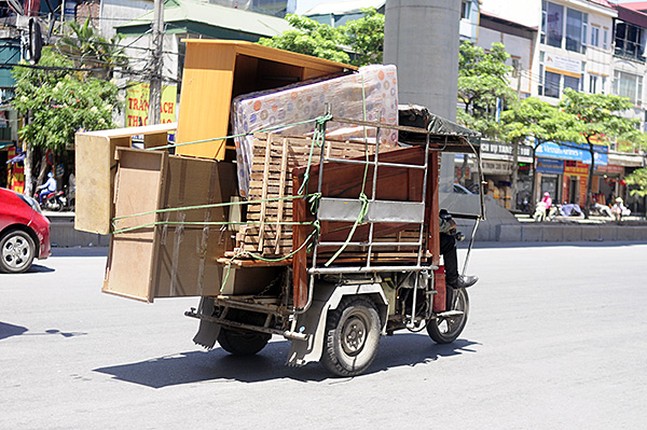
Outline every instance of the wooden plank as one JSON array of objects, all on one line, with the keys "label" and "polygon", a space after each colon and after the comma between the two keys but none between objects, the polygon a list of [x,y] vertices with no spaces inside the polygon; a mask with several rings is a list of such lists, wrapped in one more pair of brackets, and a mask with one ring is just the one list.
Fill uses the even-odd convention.
[{"label": "wooden plank", "polygon": [[[308,297],[307,253],[305,246],[293,255],[292,261],[293,277],[293,306],[298,309],[302,309],[307,305]],[[306,227],[302,225],[294,225],[292,229],[293,240],[292,243],[293,250],[297,250],[305,241],[307,237]],[[294,211],[293,217],[295,222],[303,222],[307,220],[307,214],[306,203],[304,199],[298,199],[292,202]],[[301,185],[301,178],[297,175],[293,175],[292,179],[293,183],[293,189],[299,189]]]},{"label": "wooden plank", "polygon": [[284,138],[283,141],[282,155],[281,172],[279,184],[279,190],[278,215],[276,225],[276,244],[275,254],[279,254],[281,250],[279,245],[279,241],[282,231],[282,227],[281,223],[283,220],[283,214],[285,203],[283,199],[285,196],[286,179],[287,171],[287,159],[288,139]]},{"label": "wooden plank", "polygon": [[427,204],[429,208],[428,212],[429,216],[428,221],[429,230],[428,234],[429,238],[427,249],[432,255],[432,264],[438,265],[440,261],[439,210],[439,193],[440,157],[440,152],[432,152],[429,156],[428,189]]},{"label": "wooden plank", "polygon": [[271,140],[272,135],[269,133],[266,143],[266,147],[264,163],[264,185],[262,190],[261,201],[261,207],[260,230],[259,245],[258,249],[260,253],[263,249],[264,228],[265,218],[265,214],[267,203],[267,187],[266,182],[268,178],[269,174],[269,143]]}]

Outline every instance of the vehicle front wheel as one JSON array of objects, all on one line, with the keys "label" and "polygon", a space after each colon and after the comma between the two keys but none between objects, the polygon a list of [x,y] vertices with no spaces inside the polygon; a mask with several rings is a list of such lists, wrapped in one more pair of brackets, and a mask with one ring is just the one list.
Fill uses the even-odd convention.
[{"label": "vehicle front wheel", "polygon": [[35,257],[36,249],[34,242],[27,232],[20,230],[14,230],[5,234],[0,240],[0,271],[8,273],[21,273],[26,271],[30,268]]},{"label": "vehicle front wheel", "polygon": [[[448,306],[449,311],[447,316],[439,316],[427,322],[427,331],[432,340],[439,344],[446,344],[454,342],[462,332],[466,324],[469,310],[469,299],[465,289],[450,289],[448,286],[447,290],[448,296],[448,302],[454,306]],[[457,311],[460,313],[451,314],[452,311]]]},{"label": "vehicle front wheel", "polygon": [[326,335],[321,362],[323,366],[333,373],[340,376],[354,376],[360,374],[369,367],[376,355],[380,337],[380,318],[374,304],[370,299],[361,297],[349,297],[342,300],[337,309],[330,312],[327,320]]},{"label": "vehicle front wheel", "polygon": [[267,344],[271,337],[271,335],[262,333],[244,332],[236,331],[222,327],[218,338],[218,342],[223,349],[233,355],[240,356],[247,356],[254,355],[262,350]]}]

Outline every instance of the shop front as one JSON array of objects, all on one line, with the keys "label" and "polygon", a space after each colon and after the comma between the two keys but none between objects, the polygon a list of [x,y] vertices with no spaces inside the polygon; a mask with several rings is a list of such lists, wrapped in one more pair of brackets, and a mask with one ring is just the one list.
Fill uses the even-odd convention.
[{"label": "shop front", "polygon": [[[554,202],[572,203],[581,205],[585,204],[591,156],[587,144],[546,142],[538,146],[536,151],[537,161],[537,170],[535,202],[539,199],[544,192],[550,192]],[[608,148],[603,145],[594,145],[594,165],[598,169],[608,165]],[[596,184],[595,179],[592,184],[593,193],[596,193]]]},{"label": "shop front", "polygon": [[537,158],[535,172],[535,190],[536,190],[533,202],[538,202],[547,191],[556,203],[561,200],[561,188],[560,186],[564,172],[564,163],[562,160],[558,160],[546,158]]},{"label": "shop front", "polygon": [[484,178],[487,184],[487,192],[503,207],[513,210],[523,208],[525,200],[527,203],[530,197],[531,181],[529,165],[532,161],[532,149],[526,145],[518,145],[517,166],[517,194],[516,201],[513,200],[512,184],[514,157],[513,153],[514,149],[512,144],[483,140],[480,147],[482,160],[481,162]]}]

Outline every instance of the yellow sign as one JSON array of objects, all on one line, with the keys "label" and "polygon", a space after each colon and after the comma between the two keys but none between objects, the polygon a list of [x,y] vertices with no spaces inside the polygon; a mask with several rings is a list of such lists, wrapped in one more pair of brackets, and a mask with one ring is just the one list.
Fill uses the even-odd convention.
[{"label": "yellow sign", "polygon": [[[127,93],[125,114],[127,127],[148,125],[149,95],[149,83],[133,83],[127,89]],[[177,85],[170,85],[162,87],[162,93],[160,111],[160,123],[170,123],[176,121],[176,111],[177,89]]]}]

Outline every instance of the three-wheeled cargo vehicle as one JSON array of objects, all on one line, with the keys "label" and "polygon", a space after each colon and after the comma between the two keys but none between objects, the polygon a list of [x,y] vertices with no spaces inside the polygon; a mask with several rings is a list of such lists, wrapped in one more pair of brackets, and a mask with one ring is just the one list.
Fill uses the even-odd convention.
[{"label": "three-wheeled cargo vehicle", "polygon": [[[234,355],[257,354],[275,334],[292,341],[288,363],[295,366],[319,360],[336,375],[355,375],[365,371],[374,359],[380,336],[400,330],[427,331],[435,342],[450,343],[463,331],[470,306],[465,290],[446,288],[440,252],[439,187],[440,159],[444,152],[474,153],[480,181],[478,134],[433,115],[424,108],[398,105],[397,71],[394,65],[376,65],[360,68],[244,42],[187,39],[179,122],[76,134],[76,169],[77,177],[75,229],[112,236],[102,291],[150,303],[157,298],[201,296],[200,306],[185,313],[200,320],[195,342],[210,349],[218,344]],[[482,192],[479,214],[467,216],[474,221],[472,240],[483,213]],[[169,133],[176,130],[174,143],[168,144]]]},{"label": "three-wheeled cargo vehicle", "polygon": [[[202,297],[199,307],[186,312],[187,316],[201,319],[195,342],[209,348],[217,343],[232,355],[250,355],[261,351],[273,335],[282,336],[293,343],[287,362],[295,366],[318,360],[333,374],[347,376],[360,374],[367,369],[375,357],[381,335],[392,335],[396,330],[426,331],[436,343],[451,343],[462,333],[468,317],[469,301],[466,290],[446,287],[440,257],[439,214],[439,174],[441,154],[445,152],[472,153],[478,161],[478,134],[428,113],[414,120],[422,127],[398,126],[329,117],[318,123],[318,136],[324,136],[326,123],[337,122],[374,128],[374,135],[396,129],[400,135],[398,147],[381,150],[379,138],[365,144],[364,154],[348,159],[330,153],[334,142],[313,140],[308,159],[318,159],[292,171],[292,195],[288,196],[292,204],[292,248],[283,258],[268,259],[252,252],[230,253],[219,260],[224,267],[223,286],[219,295]],[[483,210],[482,199],[479,214],[453,214],[474,220],[465,266]],[[245,292],[232,291],[226,287],[230,277],[246,277]]]}]

